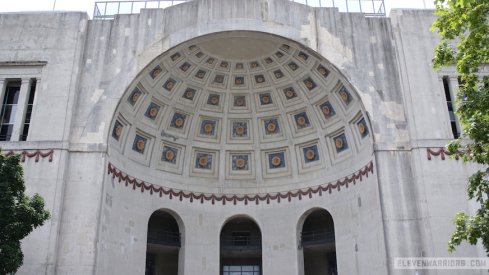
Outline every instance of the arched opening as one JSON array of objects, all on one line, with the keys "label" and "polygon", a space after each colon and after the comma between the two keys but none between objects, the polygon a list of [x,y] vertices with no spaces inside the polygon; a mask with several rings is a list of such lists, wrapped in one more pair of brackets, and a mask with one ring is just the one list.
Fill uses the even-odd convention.
[{"label": "arched opening", "polygon": [[[316,190],[317,186],[336,181],[341,176],[357,173],[358,169],[371,161],[373,146],[372,129],[360,95],[336,67],[318,53],[286,38],[259,32],[234,31],[210,34],[187,41],[170,49],[150,62],[131,83],[122,97],[113,118],[109,135],[110,165],[135,178],[144,179],[151,189],[140,188],[142,192],[150,192],[170,201],[177,193],[181,194],[178,203],[223,204],[258,204],[281,199],[277,192],[301,190]],[[241,215],[224,224],[220,233],[220,263],[214,267],[220,274],[262,274],[261,234],[257,224]],[[304,250],[300,249],[300,261],[305,260],[306,270],[314,269],[314,257],[326,253],[323,270],[337,270],[334,243],[310,244],[305,233],[321,229],[322,225],[303,220],[328,220],[315,212],[310,216],[304,215],[295,232],[304,232]],[[331,216],[326,212],[331,229],[330,233],[334,231]],[[192,249],[189,245],[197,246],[189,242],[184,249]],[[299,263],[300,273],[304,272],[304,266]],[[212,217],[221,213],[208,212]],[[316,191],[308,191],[311,198]]]},{"label": "arched opening", "polygon": [[306,218],[302,227],[300,238],[300,242],[303,254],[304,271],[304,275],[337,275],[337,267],[335,243],[334,223],[331,214],[327,211],[323,209],[318,209],[310,213]]},{"label": "arched opening", "polygon": [[237,217],[228,221],[222,228],[220,236],[220,273],[223,275],[261,275],[262,263],[262,251],[261,232],[257,224],[249,218],[243,217]]},{"label": "arched opening", "polygon": [[175,218],[167,212],[163,210],[156,210],[151,216],[148,223],[147,245],[146,258],[146,275],[179,275],[179,253],[181,245],[181,237],[178,224]]}]

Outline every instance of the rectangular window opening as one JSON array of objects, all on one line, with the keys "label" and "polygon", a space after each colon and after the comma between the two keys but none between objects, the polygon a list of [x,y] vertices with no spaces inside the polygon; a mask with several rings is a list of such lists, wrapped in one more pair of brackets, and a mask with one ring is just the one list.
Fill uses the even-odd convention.
[{"label": "rectangular window opening", "polygon": [[22,141],[26,141],[27,139],[30,123],[32,113],[33,105],[35,94],[36,89],[37,81],[36,79],[32,79],[30,85],[28,102],[26,107],[25,118],[22,130],[22,135],[21,133],[20,140]]},{"label": "rectangular window opening", "polygon": [[[452,134],[455,139],[459,137],[460,136],[460,132],[456,121],[455,109],[454,108],[454,103],[452,99],[452,95],[450,87],[450,81],[448,76],[443,76],[442,80],[446,99],[450,122]],[[460,79],[459,82],[460,84]]]},{"label": "rectangular window opening", "polygon": [[8,80],[6,84],[4,97],[0,114],[0,141],[10,141],[14,125],[17,107],[20,92],[21,80]]}]

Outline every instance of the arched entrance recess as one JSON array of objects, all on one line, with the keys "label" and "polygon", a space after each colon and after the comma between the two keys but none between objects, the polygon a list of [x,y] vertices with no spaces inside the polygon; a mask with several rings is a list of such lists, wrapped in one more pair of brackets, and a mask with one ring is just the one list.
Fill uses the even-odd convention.
[{"label": "arched entrance recess", "polygon": [[220,237],[220,271],[221,275],[262,275],[262,251],[261,230],[255,222],[249,218],[245,217],[236,217],[226,222],[226,223],[221,230]]},{"label": "arched entrance recess", "polygon": [[334,222],[332,216],[327,210],[321,209],[316,209],[308,213],[306,216],[300,231],[300,240],[299,253],[303,254],[298,256],[303,258],[303,271],[299,274],[306,275],[322,275],[326,274],[331,275],[337,275],[337,269],[336,250],[335,239]]},{"label": "arched entrance recess", "polygon": [[179,252],[182,245],[180,229],[176,219],[169,213],[164,210],[156,210],[151,216],[148,222],[147,244],[146,259],[145,275],[179,275],[179,267]]},{"label": "arched entrance recess", "polygon": [[[187,41],[170,49],[153,60],[136,76],[122,96],[110,126],[109,151],[110,172],[115,176],[127,175],[140,180],[132,189],[158,196],[167,203],[202,204],[205,208],[225,204],[227,208],[237,204],[250,205],[266,203],[271,207],[281,207],[285,201],[313,198],[343,188],[346,175],[364,175],[359,171],[372,161],[373,144],[370,123],[360,96],[337,68],[317,53],[290,39],[258,32],[235,31],[210,34]],[[216,213],[209,211],[210,215],[220,215],[216,207]]]}]

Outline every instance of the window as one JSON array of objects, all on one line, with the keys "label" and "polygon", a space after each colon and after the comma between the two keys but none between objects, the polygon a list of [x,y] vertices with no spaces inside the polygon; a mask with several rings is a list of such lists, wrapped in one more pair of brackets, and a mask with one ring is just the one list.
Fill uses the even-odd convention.
[{"label": "window", "polygon": [[[452,133],[454,138],[458,138],[460,135],[460,131],[455,113],[454,103],[453,98],[454,94],[452,90],[453,86],[450,85],[450,78],[447,76],[443,76],[442,80],[446,99],[449,116],[451,128]],[[457,82],[458,84],[458,79]]]},{"label": "window", "polygon": [[37,80],[36,79],[32,79],[29,91],[29,96],[25,114],[25,118],[22,131],[22,135],[20,136],[20,140],[22,141],[26,141],[29,129],[34,99],[37,82]]},{"label": "window", "polygon": [[258,265],[224,265],[223,268],[223,275],[260,275],[260,266]]},{"label": "window", "polygon": [[31,122],[31,118],[36,88],[38,85],[38,79],[27,77],[20,79],[15,78],[11,79],[0,79],[0,101],[2,104],[0,110],[0,141],[26,141],[28,135]]},{"label": "window", "polygon": [[9,141],[11,138],[14,129],[15,117],[17,109],[17,104],[19,99],[21,83],[19,79],[14,81],[8,81],[6,84],[5,92],[3,100],[2,105],[0,116],[0,141]]}]

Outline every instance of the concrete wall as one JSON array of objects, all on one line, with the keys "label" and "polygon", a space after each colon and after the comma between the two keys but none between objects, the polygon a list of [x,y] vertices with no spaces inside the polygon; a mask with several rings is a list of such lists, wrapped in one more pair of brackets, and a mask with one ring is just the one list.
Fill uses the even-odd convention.
[{"label": "concrete wall", "polygon": [[[36,230],[23,241],[24,264],[19,273],[28,274],[54,274],[57,261],[57,253],[59,241],[59,233],[62,222],[61,217],[65,197],[64,193],[68,176],[69,164],[68,142],[70,136],[71,120],[74,110],[73,105],[76,99],[77,85],[79,80],[80,64],[84,50],[88,17],[85,13],[27,13],[25,14],[0,14],[0,59],[2,71],[9,71],[22,77],[24,71],[31,71],[31,67],[40,68],[40,74],[31,76],[39,79],[37,92],[32,115],[30,130],[27,142],[0,142],[0,147],[6,151],[12,150],[39,149],[43,152],[53,149],[53,161],[49,163],[48,158],[40,158],[39,163],[29,157],[24,164],[26,185],[28,193],[40,193],[45,199],[46,207],[50,212],[52,217],[44,226]],[[11,74],[5,77],[15,77]]]},{"label": "concrete wall", "polygon": [[[133,190],[131,186],[127,186],[108,176],[102,213],[102,229],[99,236],[100,240],[98,251],[99,258],[97,265],[97,274],[105,274],[109,271],[119,274],[141,274],[144,269],[146,245],[147,221],[155,209],[170,209],[178,215],[184,226],[182,233],[181,262],[184,274],[219,274],[219,238],[220,232],[226,221],[237,215],[245,215],[253,218],[261,229],[262,241],[263,274],[299,274],[299,257],[303,256],[299,248],[299,236],[298,223],[303,214],[312,209],[317,207],[328,209],[335,221],[338,269],[343,274],[386,274],[383,238],[380,216],[373,205],[378,205],[379,201],[375,191],[376,177],[372,176],[355,186],[343,191],[310,198],[296,199],[290,202],[284,200],[280,203],[273,201],[268,204],[264,202],[257,205],[251,202],[247,205],[241,203],[224,205],[220,202],[215,203],[195,201],[191,203],[186,200],[160,198],[158,194],[141,193],[139,189]],[[358,206],[358,197],[361,197],[362,205]]]},{"label": "concrete wall", "polygon": [[[455,227],[451,222],[456,212],[464,211],[468,213],[474,213],[474,204],[468,202],[466,193],[467,179],[478,167],[455,160],[443,160],[439,157],[428,160],[426,147],[434,148],[443,147],[453,138],[446,103],[445,95],[441,78],[448,75],[455,84],[451,83],[456,90],[456,73],[454,68],[445,68],[438,72],[433,70],[431,61],[434,54],[434,49],[439,40],[435,33],[429,31],[431,24],[435,18],[431,11],[420,11],[396,10],[390,13],[398,58],[401,60],[399,68],[404,101],[404,108],[409,110],[407,118],[409,125],[411,165],[411,175],[409,181],[412,186],[413,201],[405,202],[414,205],[412,215],[418,224],[419,232],[422,237],[418,246],[414,251],[420,256],[435,257],[463,257],[467,255],[485,257],[481,247],[475,247],[464,244],[458,248],[454,254],[449,254],[447,250],[447,243]],[[444,271],[443,274],[459,274],[459,271]],[[406,252],[398,251],[398,255],[406,255]],[[381,171],[399,168],[392,167]],[[395,207],[399,205],[393,204],[389,207]]]},{"label": "concrete wall", "polygon": [[[452,160],[426,159],[426,147],[442,147],[451,135],[439,75],[431,70],[432,48],[438,39],[427,30],[433,17],[428,11],[394,11],[391,18],[366,18],[359,14],[342,14],[333,9],[315,9],[283,0],[201,0],[162,10],[144,10],[139,15],[122,15],[111,21],[88,21],[85,14],[73,13],[0,14],[0,62],[31,61],[46,61],[40,77],[42,88],[36,99],[29,142],[1,142],[0,146],[7,150],[34,149],[54,149],[53,161],[28,159],[25,164],[28,192],[40,192],[53,216],[51,220],[23,241],[25,260],[19,274],[142,274],[145,264],[147,223],[153,211],[163,208],[172,210],[180,217],[183,239],[180,261],[181,274],[219,274],[219,232],[225,221],[235,215],[248,215],[256,220],[262,231],[263,243],[263,274],[297,274],[301,268],[297,224],[305,212],[316,207],[325,208],[332,214],[335,224],[338,267],[339,274],[413,274],[393,269],[392,258],[400,256],[446,256],[446,242],[453,227],[450,222],[453,212],[460,210],[472,210],[464,198],[465,178],[475,169]],[[328,195],[287,202],[253,205],[221,205],[165,199],[127,187],[105,174],[107,163],[107,140],[114,111],[125,90],[141,70],[157,56],[174,46],[197,36],[228,30],[258,31],[280,35],[308,46],[333,63],[357,90],[370,117],[375,143],[375,174],[352,188]],[[484,255],[476,247],[462,246],[455,255],[471,256]],[[435,270],[421,274],[443,274]]]}]

